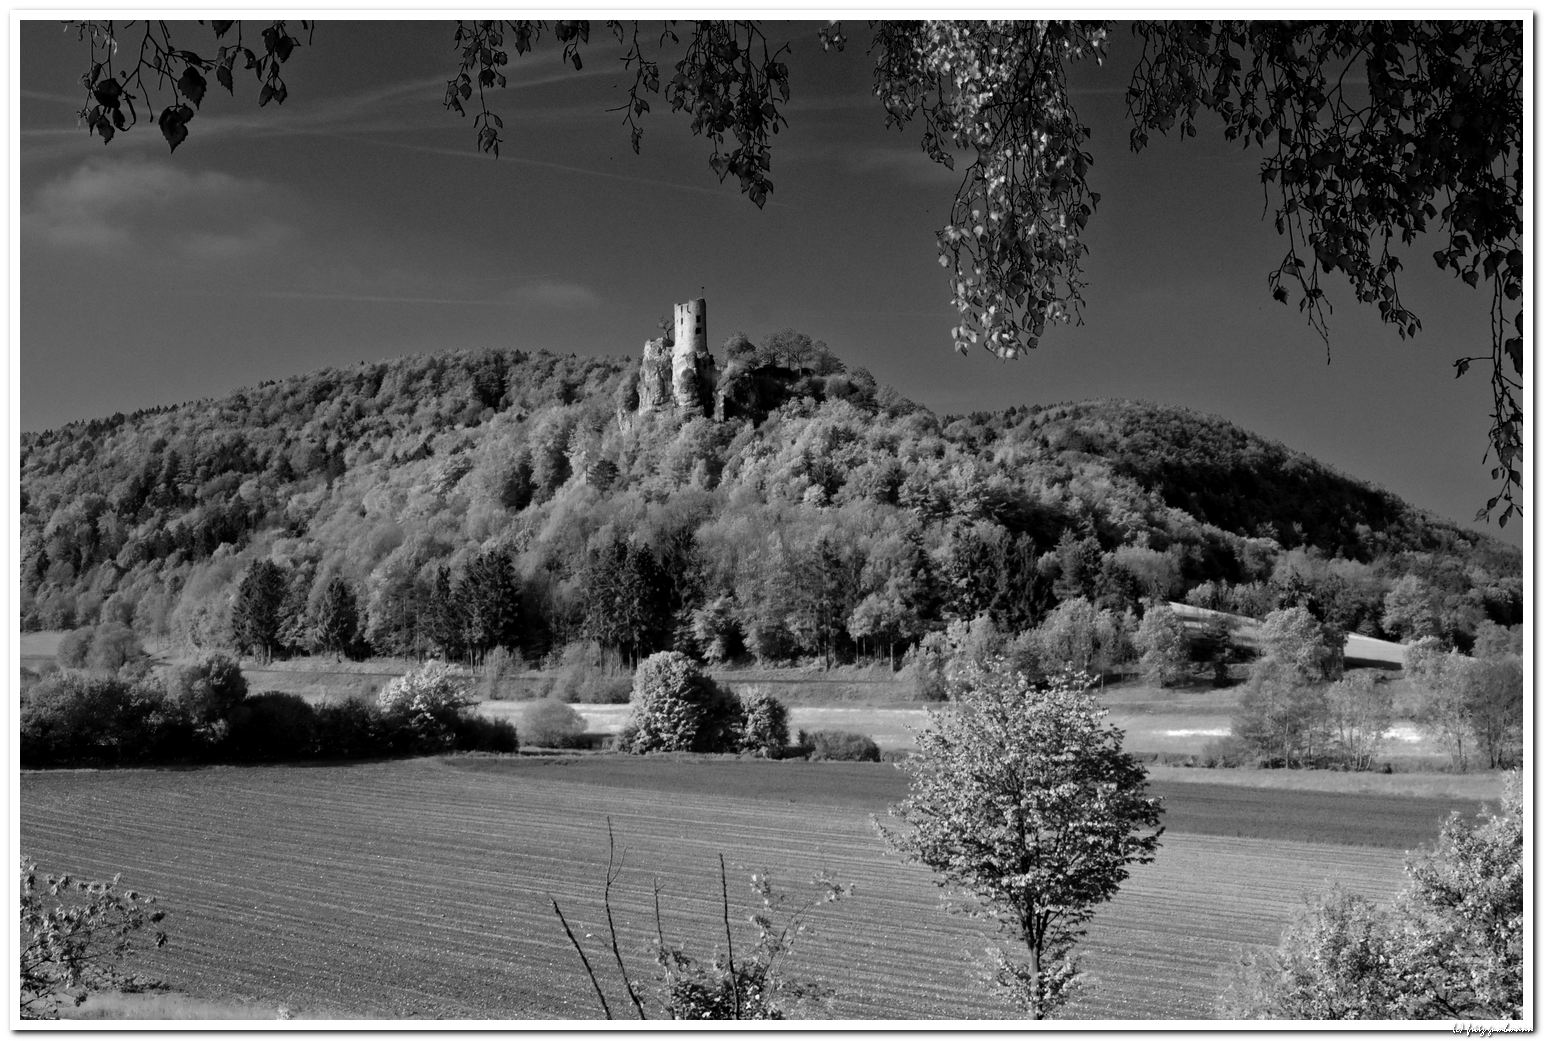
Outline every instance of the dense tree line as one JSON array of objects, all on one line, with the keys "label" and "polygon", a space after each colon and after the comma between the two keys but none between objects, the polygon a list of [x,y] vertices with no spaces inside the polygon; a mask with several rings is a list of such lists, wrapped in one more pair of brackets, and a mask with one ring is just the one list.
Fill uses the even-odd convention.
[{"label": "dense tree line", "polygon": [[488,350],[402,359],[266,383],[231,395],[22,437],[21,615],[25,628],[70,628],[109,623],[197,648],[233,648],[261,657],[295,653],[380,654],[477,662],[496,650],[535,661],[586,640],[628,664],[665,649],[708,660],[907,660],[950,626],[984,617],[1010,637],[1044,626],[1060,607],[1081,602],[1132,640],[1149,602],[1178,599],[1258,617],[1292,606],[1344,631],[1407,640],[1430,636],[1468,652],[1482,624],[1518,625],[1522,612],[1520,555],[1209,416],[1120,400],[1041,406],[941,419],[843,367],[821,343],[787,330],[760,346],[732,337],[732,362],[782,381],[788,398],[764,413],[723,420],[628,412],[624,392],[636,362]]},{"label": "dense tree line", "polygon": [[28,768],[63,766],[109,766],[176,763],[289,761],[431,754],[455,749],[514,752],[518,736],[512,724],[461,711],[472,702],[470,676],[434,661],[388,683],[375,700],[349,699],[314,706],[298,695],[273,691],[252,694],[237,662],[218,651],[190,664],[153,670],[131,665],[116,671],[62,669],[23,687],[19,721],[21,765]]}]

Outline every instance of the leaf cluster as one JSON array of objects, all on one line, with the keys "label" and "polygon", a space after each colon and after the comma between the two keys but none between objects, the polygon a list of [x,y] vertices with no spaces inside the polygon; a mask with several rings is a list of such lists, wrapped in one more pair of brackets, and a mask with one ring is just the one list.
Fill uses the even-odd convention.
[{"label": "leaf cluster", "polygon": [[105,882],[81,879],[68,875],[40,875],[34,862],[24,855],[20,861],[20,1014],[23,1019],[56,1019],[62,1006],[80,1004],[92,990],[117,989],[131,980],[119,964],[146,942],[157,948],[167,944],[166,932],[159,926],[165,917],[155,898],[122,886],[120,874]]}]

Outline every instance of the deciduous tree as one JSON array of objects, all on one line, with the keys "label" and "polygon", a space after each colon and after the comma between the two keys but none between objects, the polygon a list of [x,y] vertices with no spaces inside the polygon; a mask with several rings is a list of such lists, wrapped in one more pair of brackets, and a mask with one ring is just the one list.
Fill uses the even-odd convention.
[{"label": "deciduous tree", "polygon": [[965,667],[955,684],[950,712],[930,713],[928,727],[919,734],[917,752],[901,764],[912,780],[908,797],[889,811],[897,824],[880,827],[888,842],[904,856],[936,871],[938,884],[970,896],[965,912],[995,920],[1012,938],[1018,952],[994,951],[994,977],[1026,1014],[1038,1020],[1052,1015],[1066,1000],[1079,973],[1073,948],[1097,907],[1113,897],[1133,864],[1152,862],[1161,832],[1159,800],[1147,794],[1145,769],[1121,749],[1121,732],[1108,724],[1084,677],[1070,674],[1037,686],[999,661]]},{"label": "deciduous tree", "polygon": [[1274,951],[1247,959],[1222,999],[1219,1010],[1227,1018],[1270,1019],[1515,1020],[1522,1016],[1524,988],[1523,796],[1520,776],[1509,777],[1501,811],[1490,813],[1474,826],[1455,813],[1448,819],[1434,848],[1407,860],[1408,885],[1390,908],[1382,908],[1339,890],[1313,906],[1286,930]]},{"label": "deciduous tree", "polygon": [[1393,695],[1391,687],[1367,669],[1347,673],[1343,678],[1329,686],[1325,693],[1325,704],[1329,726],[1346,764],[1353,770],[1369,770],[1382,745],[1383,737],[1393,720]]},{"label": "deciduous tree", "polygon": [[674,751],[719,752],[734,750],[742,724],[740,701],[706,675],[687,656],[677,651],[656,652],[641,662],[635,674],[631,701],[632,713],[625,736],[625,746],[631,752]]},{"label": "deciduous tree", "polygon": [[1134,644],[1141,656],[1140,660],[1143,671],[1150,680],[1163,686],[1181,679],[1189,670],[1189,650],[1185,627],[1173,610],[1165,604],[1155,603],[1149,606],[1133,639]]}]

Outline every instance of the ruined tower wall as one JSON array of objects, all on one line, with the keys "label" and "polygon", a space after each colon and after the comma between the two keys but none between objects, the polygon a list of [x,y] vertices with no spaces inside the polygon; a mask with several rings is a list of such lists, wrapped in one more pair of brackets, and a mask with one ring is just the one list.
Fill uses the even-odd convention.
[{"label": "ruined tower wall", "polygon": [[677,357],[694,355],[708,352],[706,330],[706,301],[702,297],[674,305],[674,331],[675,351]]},{"label": "ruined tower wall", "polygon": [[684,415],[699,415],[711,412],[716,383],[716,364],[707,345],[705,298],[698,298],[674,305],[674,344],[672,354],[672,387],[677,406]]}]

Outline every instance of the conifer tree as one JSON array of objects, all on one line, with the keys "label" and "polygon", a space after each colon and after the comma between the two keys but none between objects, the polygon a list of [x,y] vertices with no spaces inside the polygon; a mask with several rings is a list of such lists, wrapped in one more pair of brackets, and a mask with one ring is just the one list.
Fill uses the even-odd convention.
[{"label": "conifer tree", "polygon": [[269,661],[278,649],[284,620],[283,608],[287,587],[285,572],[275,561],[265,559],[254,562],[244,575],[237,589],[232,607],[231,630],[238,649],[257,653],[264,661]]},{"label": "conifer tree", "polygon": [[315,641],[318,647],[341,658],[353,644],[358,634],[359,621],[357,600],[351,586],[340,576],[334,576],[329,582],[318,607],[313,632]]}]

